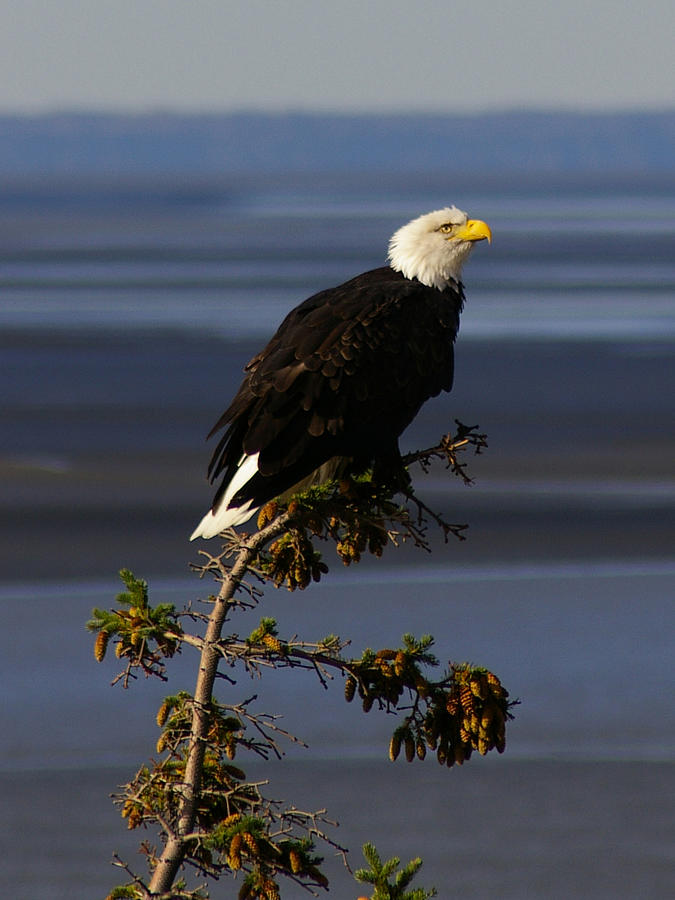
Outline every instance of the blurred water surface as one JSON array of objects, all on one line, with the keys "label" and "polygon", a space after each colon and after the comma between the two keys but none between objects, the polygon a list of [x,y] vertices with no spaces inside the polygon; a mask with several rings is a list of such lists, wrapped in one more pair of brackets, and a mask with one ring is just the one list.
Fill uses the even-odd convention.
[{"label": "blurred water surface", "polygon": [[[675,548],[675,302],[675,182],[671,179],[473,177],[456,184],[445,176],[298,175],[255,179],[37,180],[0,184],[0,472],[4,483],[0,517],[0,602],[6,616],[0,658],[5,695],[0,761],[8,804],[6,838],[17,900],[91,897],[115,882],[105,863],[117,845],[105,794],[155,750],[154,710],[165,692],[192,688],[194,659],[189,651],[172,662],[170,684],[136,683],[129,692],[109,688],[115,661],[96,666],[83,624],[92,606],[112,604],[121,565],[149,578],[154,600],[195,601],[212,588],[186,575],[197,549],[185,540],[211,498],[203,477],[209,452],[203,438],[238,385],[241,368],[291,307],[309,294],[383,262],[389,237],[399,224],[450,202],[491,223],[495,242],[478,246],[465,270],[467,298],[457,350],[454,392],[427,405],[401,443],[407,448],[429,445],[458,417],[489,432],[489,451],[469,463],[478,483],[466,490],[438,470],[419,483],[426,500],[470,527],[468,541],[424,553],[388,550],[382,560],[330,576],[303,594],[268,593],[260,614],[276,616],[282,633],[318,638],[332,631],[354,639],[354,650],[398,642],[403,631],[434,633],[441,663],[466,659],[492,667],[520,700],[504,759],[475,760],[440,783],[433,763],[381,770],[392,718],[345,706],[338,683],[327,692],[298,672],[236,685],[309,741],[310,751],[292,750],[290,767],[272,766],[273,782],[292,796],[316,781],[343,819],[350,847],[370,836],[388,853],[425,855],[442,897],[451,881],[465,897],[662,897],[673,874],[671,823],[663,802],[673,786],[672,644]],[[47,823],[46,847],[60,827],[50,814],[67,808],[69,836],[86,814],[87,867],[71,840],[35,862],[32,835],[36,821]],[[475,832],[490,821],[480,855],[456,822]],[[396,791],[405,788],[405,808],[397,807]]]}]

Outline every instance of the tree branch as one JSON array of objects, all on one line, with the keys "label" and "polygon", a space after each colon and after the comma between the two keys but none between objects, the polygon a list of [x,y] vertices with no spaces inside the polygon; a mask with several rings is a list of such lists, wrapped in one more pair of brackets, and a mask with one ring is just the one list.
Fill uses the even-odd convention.
[{"label": "tree branch", "polygon": [[235,563],[229,570],[219,563],[222,580],[221,587],[211,612],[202,645],[198,677],[195,690],[191,732],[176,833],[168,836],[162,853],[159,858],[149,886],[152,894],[161,894],[170,890],[185,856],[187,837],[194,829],[196,814],[196,802],[201,788],[204,755],[209,724],[208,708],[210,704],[220,656],[219,644],[223,625],[226,620],[229,607],[252,561],[263,546],[286,529],[289,518],[287,513],[281,515],[265,528],[241,541],[235,538],[240,547]]}]

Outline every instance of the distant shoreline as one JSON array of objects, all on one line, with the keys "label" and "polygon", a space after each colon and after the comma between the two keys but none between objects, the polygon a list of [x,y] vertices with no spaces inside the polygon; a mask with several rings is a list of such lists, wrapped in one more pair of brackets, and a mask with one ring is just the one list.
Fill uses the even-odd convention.
[{"label": "distant shoreline", "polygon": [[238,173],[321,172],[435,172],[472,173],[516,172],[673,173],[672,149],[675,141],[675,108],[658,111],[552,111],[532,109],[469,113],[364,114],[304,112],[273,113],[250,111],[202,114],[156,111],[143,114],[87,111],[26,114],[0,113],[0,168],[5,178],[33,174],[87,174]]}]

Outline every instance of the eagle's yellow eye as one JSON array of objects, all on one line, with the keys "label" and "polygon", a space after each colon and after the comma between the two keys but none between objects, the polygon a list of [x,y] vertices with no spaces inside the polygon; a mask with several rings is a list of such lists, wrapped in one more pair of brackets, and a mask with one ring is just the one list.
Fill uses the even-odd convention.
[{"label": "eagle's yellow eye", "polygon": [[439,231],[444,234],[448,234],[452,232],[454,226],[450,224],[445,224],[441,226],[440,225]]}]

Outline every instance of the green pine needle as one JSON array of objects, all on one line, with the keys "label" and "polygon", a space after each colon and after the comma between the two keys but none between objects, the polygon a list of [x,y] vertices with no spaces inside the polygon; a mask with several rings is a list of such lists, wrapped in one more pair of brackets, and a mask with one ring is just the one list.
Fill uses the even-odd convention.
[{"label": "green pine needle", "polygon": [[400,858],[394,857],[383,863],[374,845],[370,843],[365,843],[362,848],[364,856],[371,869],[361,868],[354,873],[355,879],[359,882],[373,885],[375,889],[371,900],[424,900],[436,896],[437,892],[433,886],[429,891],[422,888],[417,888],[412,891],[405,891],[423,864],[421,858],[416,858],[407,863],[394,877],[393,881],[389,880],[400,865]]}]

